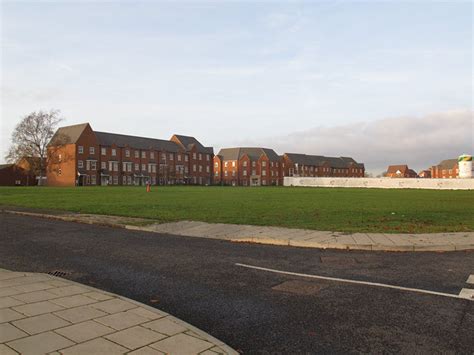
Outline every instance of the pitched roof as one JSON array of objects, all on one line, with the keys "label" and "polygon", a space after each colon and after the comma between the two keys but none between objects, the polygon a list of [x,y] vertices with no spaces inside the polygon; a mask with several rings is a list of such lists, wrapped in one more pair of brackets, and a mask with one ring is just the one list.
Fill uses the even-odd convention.
[{"label": "pitched roof", "polygon": [[403,174],[409,170],[408,166],[406,165],[390,165],[387,170],[387,174],[396,174],[398,170],[401,174]]},{"label": "pitched roof", "polygon": [[296,153],[285,153],[286,156],[294,163],[301,165],[321,166],[325,164],[325,163],[329,163],[332,168],[348,168],[350,164],[352,164],[358,167],[363,168],[364,164],[356,162],[353,158],[349,157],[328,157],[317,155],[311,155]]},{"label": "pitched roof", "polygon": [[0,170],[8,168],[12,166],[14,166],[14,164],[0,164]]},{"label": "pitched roof", "polygon": [[257,147],[238,147],[234,148],[225,148],[221,149],[217,155],[219,156],[224,160],[237,160],[241,159],[246,154],[251,160],[255,161],[259,159],[263,155],[267,156],[270,161],[278,161],[281,159],[278,155],[273,149]]},{"label": "pitched roof", "polygon": [[174,152],[178,152],[181,150],[179,145],[176,143],[171,141],[151,138],[141,137],[119,134],[104,132],[94,132],[97,138],[100,145],[106,146],[110,146],[114,144],[120,147],[129,146],[133,148],[140,149],[153,149],[163,151]]},{"label": "pitched roof", "polygon": [[454,166],[458,164],[458,159],[447,159],[442,161],[437,165],[439,168],[446,169],[450,169],[454,167]]},{"label": "pitched roof", "polygon": [[79,124],[68,126],[58,128],[48,145],[63,144],[67,144],[76,143],[80,136],[84,130],[88,125],[88,123]]},{"label": "pitched roof", "polygon": [[190,136],[178,135],[174,135],[182,145],[186,151],[190,151],[194,145],[196,148],[197,152],[204,153],[213,154],[213,148],[211,147],[205,147],[194,137]]}]

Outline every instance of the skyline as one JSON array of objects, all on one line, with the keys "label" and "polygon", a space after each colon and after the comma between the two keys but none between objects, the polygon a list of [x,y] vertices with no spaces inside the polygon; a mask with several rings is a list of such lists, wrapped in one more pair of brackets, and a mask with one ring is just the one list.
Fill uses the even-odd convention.
[{"label": "skyline", "polygon": [[[327,155],[349,155],[366,164],[367,171],[379,173],[389,164],[407,163],[415,169],[425,168],[455,154],[472,153],[472,6],[470,2],[441,3],[413,2],[367,3],[342,2],[249,3],[183,3],[153,2],[129,3],[24,3],[2,2],[2,66],[1,93],[2,105],[0,161],[4,160],[13,127],[25,115],[32,111],[54,108],[60,109],[66,118],[63,125],[89,121],[95,130],[168,139],[174,133],[193,135],[205,144],[216,148],[238,145],[264,145],[277,151]],[[388,160],[381,166],[380,156],[398,160]],[[396,148],[396,137],[404,143]]]}]

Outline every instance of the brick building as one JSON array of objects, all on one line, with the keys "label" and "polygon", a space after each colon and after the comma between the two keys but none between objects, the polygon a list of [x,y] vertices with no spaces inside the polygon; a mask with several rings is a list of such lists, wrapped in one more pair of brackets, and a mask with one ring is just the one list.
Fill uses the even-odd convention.
[{"label": "brick building", "polygon": [[422,170],[418,173],[418,177],[421,178],[431,178],[431,171],[429,170]]},{"label": "brick building", "polygon": [[36,181],[35,176],[25,169],[21,167],[16,164],[2,164],[0,167],[0,186],[28,186],[35,185]]},{"label": "brick building", "polygon": [[418,175],[415,171],[411,169],[406,165],[390,165],[387,170],[386,177],[395,178],[416,178]]},{"label": "brick building", "polygon": [[282,158],[283,160],[283,176],[290,176],[313,177],[364,177],[365,171],[364,164],[356,162],[353,158],[347,157],[328,157],[316,155],[312,155],[291,153],[285,153]]},{"label": "brick building", "polygon": [[142,185],[149,183],[153,185],[180,184],[210,184],[212,177],[212,163],[213,149],[205,147],[193,137],[175,135],[169,140],[140,137],[104,132],[95,132],[88,123],[58,128],[48,147],[48,162],[47,173],[48,185],[52,186],[117,185]]},{"label": "brick building", "polygon": [[281,157],[272,149],[256,147],[239,147],[235,148],[229,148],[221,149],[218,154],[214,157],[214,183],[219,184],[237,186],[251,186],[282,185],[283,181],[283,177],[281,173]]},{"label": "brick building", "polygon": [[448,159],[442,161],[437,165],[431,167],[431,177],[434,178],[457,178],[459,173],[458,163],[458,159]]}]

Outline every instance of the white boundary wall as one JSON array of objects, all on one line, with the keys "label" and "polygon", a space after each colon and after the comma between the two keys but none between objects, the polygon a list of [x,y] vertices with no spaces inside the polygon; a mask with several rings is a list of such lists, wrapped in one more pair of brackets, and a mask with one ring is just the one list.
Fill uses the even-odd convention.
[{"label": "white boundary wall", "polygon": [[338,187],[365,188],[420,189],[458,190],[474,190],[474,179],[441,179],[419,178],[359,178],[303,177],[284,177],[284,186],[317,187]]}]

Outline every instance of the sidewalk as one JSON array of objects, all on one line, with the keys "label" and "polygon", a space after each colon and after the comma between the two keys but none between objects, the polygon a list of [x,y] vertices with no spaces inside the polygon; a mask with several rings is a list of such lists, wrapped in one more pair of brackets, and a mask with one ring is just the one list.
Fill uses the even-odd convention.
[{"label": "sidewalk", "polygon": [[346,233],[283,228],[279,227],[267,227],[229,224],[212,224],[201,222],[184,221],[175,223],[155,224],[140,227],[136,226],[125,226],[130,229],[186,236],[228,240],[234,242],[244,242],[314,248],[324,248],[354,250],[404,251],[441,251],[474,250],[474,232],[419,234],[393,234],[371,233]]},{"label": "sidewalk", "polygon": [[0,269],[0,354],[132,354],[136,355],[179,354],[203,354],[207,355],[226,354],[238,354],[234,350],[206,333],[168,314],[151,307],[120,296],[45,274],[16,272]]},{"label": "sidewalk", "polygon": [[195,221],[184,221],[160,224],[156,223],[150,224],[150,220],[135,218],[113,216],[58,212],[42,213],[8,209],[2,211],[6,213],[38,217],[123,228],[127,229],[194,237],[227,240],[233,242],[244,242],[313,248],[354,250],[391,251],[449,251],[474,250],[474,232],[406,234],[364,233],[348,233],[287,228],[199,222]]}]

